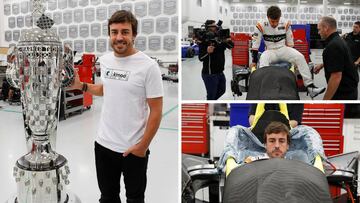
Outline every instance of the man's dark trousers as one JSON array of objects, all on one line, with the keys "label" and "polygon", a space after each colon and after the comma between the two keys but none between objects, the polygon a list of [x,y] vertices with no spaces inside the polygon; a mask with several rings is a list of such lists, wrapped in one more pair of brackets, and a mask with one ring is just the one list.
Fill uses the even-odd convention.
[{"label": "man's dark trousers", "polygon": [[202,74],[202,77],[206,88],[207,94],[207,100],[216,100],[222,96],[225,93],[226,89],[226,79],[224,73],[220,73],[216,74]]},{"label": "man's dark trousers", "polygon": [[100,190],[101,194],[100,203],[122,203],[119,196],[120,192],[120,178],[122,174],[124,176],[124,180],[126,193],[127,203],[144,203],[144,196],[147,180],[146,175],[148,160],[149,150],[144,158],[140,157],[130,154],[124,158],[122,153],[115,152],[106,148],[95,142],[95,155],[96,167],[98,183]]}]

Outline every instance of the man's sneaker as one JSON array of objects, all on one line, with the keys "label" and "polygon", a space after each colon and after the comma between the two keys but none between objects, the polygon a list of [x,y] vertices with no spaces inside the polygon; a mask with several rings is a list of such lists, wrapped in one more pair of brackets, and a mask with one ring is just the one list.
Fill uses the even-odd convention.
[{"label": "man's sneaker", "polygon": [[307,94],[312,98],[313,98],[324,92],[326,88],[324,87],[317,87],[313,84],[309,84],[311,85],[307,86]]}]

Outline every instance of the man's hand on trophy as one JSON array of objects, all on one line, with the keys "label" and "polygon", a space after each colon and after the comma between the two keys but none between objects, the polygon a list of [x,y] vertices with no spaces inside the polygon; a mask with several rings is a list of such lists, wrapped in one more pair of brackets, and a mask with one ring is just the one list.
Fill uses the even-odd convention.
[{"label": "man's hand on trophy", "polygon": [[74,68],[75,72],[74,70],[74,77],[75,75],[73,82],[69,88],[72,89],[80,89],[78,90],[82,89],[83,84],[82,83],[80,80],[79,74],[78,73],[78,69],[76,68]]}]

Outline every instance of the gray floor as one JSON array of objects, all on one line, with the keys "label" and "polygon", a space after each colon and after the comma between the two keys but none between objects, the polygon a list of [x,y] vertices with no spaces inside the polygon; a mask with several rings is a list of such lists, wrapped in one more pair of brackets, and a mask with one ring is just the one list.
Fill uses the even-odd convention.
[{"label": "gray floor", "polygon": [[[201,76],[202,62],[199,61],[197,55],[193,58],[189,58],[183,59],[182,64],[182,100],[206,100],[206,92],[204,84]],[[221,100],[246,100],[246,92],[243,92],[243,96],[233,96],[230,85],[230,81],[232,80],[232,66],[231,51],[226,50],[225,55],[226,58],[225,63],[225,68],[224,72],[226,79],[226,91],[224,95],[218,99]],[[314,81],[317,86],[325,87],[327,86],[323,69],[321,72],[314,76]],[[308,95],[307,97],[305,92],[300,92],[299,94],[301,100],[312,100]],[[314,100],[322,100],[324,93],[314,98]],[[360,91],[360,86],[358,88]]]},{"label": "gray floor", "polygon": [[[70,184],[68,189],[79,196],[83,203],[94,203],[98,202],[99,194],[99,190],[97,185],[93,147],[98,122],[101,110],[102,101],[102,97],[96,97],[92,108],[88,111],[83,112],[83,114],[74,116],[60,122],[58,126],[58,131],[56,151],[64,156],[68,159],[71,172],[70,177]],[[178,84],[170,82],[164,82],[165,95],[164,102],[163,117],[160,128],[150,147],[151,152],[148,169],[148,181],[146,193],[146,202],[177,202],[180,189],[178,185],[178,113]],[[12,169],[17,159],[26,153],[26,150],[21,110],[19,106],[12,106],[2,101],[0,101],[0,135],[0,183],[0,203],[5,201],[16,192],[16,186],[14,178],[12,176]],[[124,196],[124,186],[122,185],[121,195],[123,202],[126,202]]]}]

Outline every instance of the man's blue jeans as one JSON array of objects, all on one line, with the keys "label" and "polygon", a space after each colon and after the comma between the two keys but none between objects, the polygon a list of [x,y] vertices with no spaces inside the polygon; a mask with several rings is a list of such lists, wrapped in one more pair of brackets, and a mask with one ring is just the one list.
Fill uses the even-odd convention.
[{"label": "man's blue jeans", "polygon": [[206,88],[207,94],[207,100],[216,100],[222,96],[225,93],[226,89],[226,81],[225,76],[223,73],[220,73],[216,74],[202,74],[202,78],[204,82]]}]

